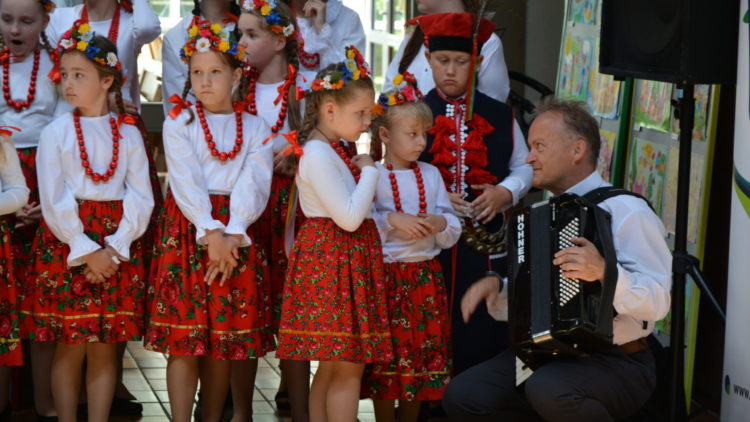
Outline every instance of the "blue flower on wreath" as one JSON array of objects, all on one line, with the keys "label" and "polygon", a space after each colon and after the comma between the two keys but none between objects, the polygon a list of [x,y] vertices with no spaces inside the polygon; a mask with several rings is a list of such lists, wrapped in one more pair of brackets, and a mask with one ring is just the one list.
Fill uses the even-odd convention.
[{"label": "blue flower on wreath", "polygon": [[353,77],[353,73],[352,72],[347,66],[343,66],[342,69],[342,78],[344,81],[348,81],[349,80]]},{"label": "blue flower on wreath", "polygon": [[282,21],[280,15],[274,10],[270,15],[266,17],[266,20],[269,25],[281,25]]}]

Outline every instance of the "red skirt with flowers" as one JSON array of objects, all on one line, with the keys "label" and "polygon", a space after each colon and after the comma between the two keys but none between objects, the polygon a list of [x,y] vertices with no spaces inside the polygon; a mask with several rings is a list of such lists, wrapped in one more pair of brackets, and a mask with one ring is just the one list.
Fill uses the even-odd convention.
[{"label": "red skirt with flowers", "polygon": [[[292,192],[294,178],[274,174],[268,204],[263,214],[254,225],[258,238],[258,245],[262,246],[268,261],[269,273],[270,295],[274,318],[274,331],[278,330],[285,277],[288,264],[285,241],[286,223],[288,212],[290,196]],[[295,219],[295,226],[296,230],[300,229],[305,218],[298,204]]]},{"label": "red skirt with flowers", "polygon": [[11,245],[12,234],[11,229],[12,217],[7,216],[0,216],[0,366],[19,366],[23,364],[17,310],[17,287],[13,259],[13,249]]},{"label": "red skirt with flowers", "polygon": [[146,130],[145,123],[140,115],[136,117],[136,126],[140,131],[143,141],[149,166],[149,178],[154,199],[154,205],[149,224],[146,231],[142,237],[142,241],[144,245],[144,260],[145,268],[149,269],[153,251],[153,246],[157,241],[156,237],[157,219],[159,212],[163,206],[164,199],[159,181],[153,154],[154,151],[150,136]]},{"label": "red skirt with flowers", "polygon": [[[222,287],[218,281],[209,286],[204,281],[205,270],[208,266],[208,249],[204,246],[198,246],[196,240],[196,228],[180,211],[172,195],[168,194],[159,218],[158,235],[150,274],[148,327],[145,342],[145,349],[177,355],[208,356],[213,359],[223,359],[240,360],[261,357],[274,348],[271,307],[267,279],[267,267],[262,249],[253,245],[239,249],[239,265]],[[212,217],[227,224],[229,219],[229,195],[211,195]]]},{"label": "red skirt with flowers", "polygon": [[419,401],[440,400],[449,381],[451,368],[450,349],[450,322],[448,314],[448,303],[446,287],[439,261],[435,258],[428,261],[405,263],[386,263],[388,305],[391,335],[393,343],[394,357],[390,362],[376,362],[368,367],[363,378],[362,396],[373,399]]},{"label": "red skirt with flowers", "polygon": [[[14,233],[12,243],[16,275],[19,284],[28,284],[29,280],[31,267],[27,264],[31,261],[31,251],[38,224],[30,225],[18,229],[14,229]],[[39,200],[38,183],[36,169],[36,157],[37,147],[17,149],[19,159],[21,167],[27,186],[30,190],[29,203],[39,204]],[[15,226],[15,219],[11,216],[11,224]]]},{"label": "red skirt with flowers", "polygon": [[[27,285],[21,307],[21,325],[23,334],[36,341],[56,341],[69,344],[90,343],[114,343],[141,339],[143,333],[146,284],[142,255],[143,249],[140,239],[131,244],[130,261],[121,263],[116,274],[100,284],[89,283],[84,276],[85,264],[69,268],[66,262],[70,251],[68,245],[58,240],[44,222],[39,226],[32,250],[31,284]],[[79,216],[87,236],[102,245],[105,237],[116,232],[123,214],[122,201],[98,201],[78,200]]]},{"label": "red skirt with flowers", "polygon": [[341,229],[331,218],[308,218],[297,235],[289,260],[289,267],[284,288],[277,357],[284,359],[306,360],[341,361],[364,363],[391,360],[392,348],[388,323],[382,249],[378,232],[372,219],[366,219],[356,231],[350,232]]}]

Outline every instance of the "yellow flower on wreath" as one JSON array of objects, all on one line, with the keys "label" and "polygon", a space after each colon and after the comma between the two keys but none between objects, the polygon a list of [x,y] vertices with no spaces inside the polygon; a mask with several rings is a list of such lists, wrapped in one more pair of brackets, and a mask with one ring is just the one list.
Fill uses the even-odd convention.
[{"label": "yellow flower on wreath", "polygon": [[189,36],[192,37],[196,37],[198,34],[199,30],[198,26],[194,26],[191,26],[189,30]]},{"label": "yellow flower on wreath", "polygon": [[78,29],[79,34],[82,34],[90,31],[91,29],[91,28],[88,23],[84,23],[80,25]]},{"label": "yellow flower on wreath", "polygon": [[217,35],[221,33],[223,28],[222,27],[221,25],[217,24],[212,24],[210,27],[211,31],[215,34]]},{"label": "yellow flower on wreath", "polygon": [[89,44],[88,42],[84,41],[79,41],[77,44],[76,48],[81,51],[85,52]]},{"label": "yellow flower on wreath", "polygon": [[228,51],[230,47],[230,42],[226,40],[222,40],[219,44],[219,48],[222,53],[224,53]]}]

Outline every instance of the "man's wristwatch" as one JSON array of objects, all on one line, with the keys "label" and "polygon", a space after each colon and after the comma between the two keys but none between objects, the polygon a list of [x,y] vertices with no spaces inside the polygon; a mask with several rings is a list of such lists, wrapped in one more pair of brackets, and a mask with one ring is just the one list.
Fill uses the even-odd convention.
[{"label": "man's wristwatch", "polygon": [[504,285],[502,276],[498,273],[494,271],[488,271],[485,273],[485,277],[495,277],[498,279],[499,283],[499,292],[502,292]]}]

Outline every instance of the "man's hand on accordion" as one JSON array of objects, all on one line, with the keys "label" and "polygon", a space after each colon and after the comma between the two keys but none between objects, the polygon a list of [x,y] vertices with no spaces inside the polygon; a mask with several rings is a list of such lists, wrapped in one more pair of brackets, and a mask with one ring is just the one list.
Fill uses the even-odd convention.
[{"label": "man's hand on accordion", "polygon": [[570,240],[578,246],[570,247],[557,252],[554,256],[553,265],[559,266],[563,272],[564,276],[568,278],[591,282],[604,280],[605,270],[605,262],[595,245],[585,238],[579,237],[575,237]]}]

